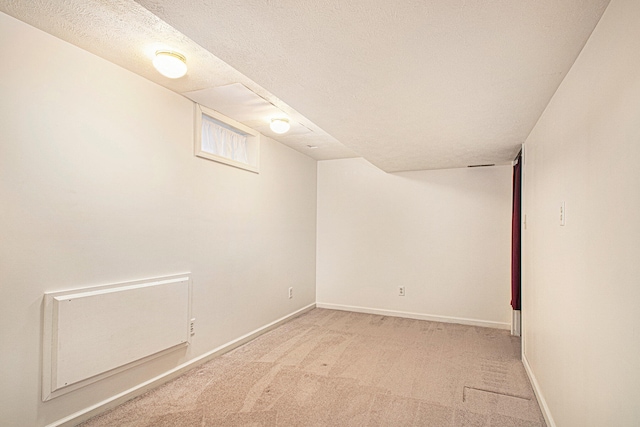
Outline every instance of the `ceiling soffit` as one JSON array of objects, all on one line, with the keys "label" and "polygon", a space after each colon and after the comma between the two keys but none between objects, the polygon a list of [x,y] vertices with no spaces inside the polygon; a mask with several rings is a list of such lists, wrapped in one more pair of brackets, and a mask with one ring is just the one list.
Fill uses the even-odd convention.
[{"label": "ceiling soffit", "polygon": [[[355,157],[355,153],[287,104],[165,22],[142,6],[132,0],[68,0],[46,1],[0,0],[0,11],[5,13],[133,72],[164,87],[188,97],[194,91],[235,85],[242,86],[247,91],[270,105],[272,110],[289,117],[294,129],[305,129],[305,133],[299,132],[295,136],[274,134],[264,123],[265,117],[256,118],[254,111],[251,125],[260,125],[258,131],[316,160]],[[157,50],[175,50],[186,55],[189,71],[185,77],[173,80],[160,75],[153,67],[151,62]],[[230,91],[220,91],[217,103],[222,106],[238,101]],[[232,115],[221,112],[233,119],[242,122]],[[246,106],[238,106],[237,110],[246,110]],[[310,145],[318,148],[309,149]]]}]

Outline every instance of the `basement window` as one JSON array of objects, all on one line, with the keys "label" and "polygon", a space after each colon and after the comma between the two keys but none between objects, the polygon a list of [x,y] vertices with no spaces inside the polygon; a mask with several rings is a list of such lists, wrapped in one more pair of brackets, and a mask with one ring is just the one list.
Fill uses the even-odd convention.
[{"label": "basement window", "polygon": [[215,111],[200,105],[196,104],[196,109],[195,155],[199,157],[256,173],[259,173],[259,150],[260,134],[252,129]]}]

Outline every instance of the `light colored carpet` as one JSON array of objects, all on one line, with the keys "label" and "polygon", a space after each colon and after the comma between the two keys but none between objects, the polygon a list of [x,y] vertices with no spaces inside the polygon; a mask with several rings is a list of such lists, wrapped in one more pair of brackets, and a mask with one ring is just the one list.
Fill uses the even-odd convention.
[{"label": "light colored carpet", "polygon": [[503,330],[321,309],[314,309],[245,345],[190,371],[181,377],[82,424],[83,427],[116,426],[402,426],[544,427],[545,423],[520,359],[520,340]]}]

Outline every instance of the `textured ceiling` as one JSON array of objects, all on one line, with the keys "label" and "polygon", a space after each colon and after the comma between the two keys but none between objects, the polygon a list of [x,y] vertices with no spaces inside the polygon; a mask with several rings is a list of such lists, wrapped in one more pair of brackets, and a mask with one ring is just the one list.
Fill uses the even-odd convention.
[{"label": "textured ceiling", "polygon": [[608,0],[350,0],[242,0],[137,0],[153,13],[286,102],[348,147],[385,171],[394,171],[457,167],[474,164],[499,163],[513,159],[582,48],[606,7]]},{"label": "textured ceiling", "polygon": [[[210,99],[241,115],[248,112],[233,104],[234,100],[251,104],[245,94],[230,90],[236,82],[292,117],[293,121],[310,130],[285,138],[272,137],[318,160],[360,155],[387,172],[394,171],[462,167],[473,164],[504,163],[512,160],[574,61],[607,5],[609,0],[350,0],[243,0],[116,0],[0,1],[0,10],[5,12],[187,96],[214,96]],[[174,47],[187,55],[190,68],[186,77],[173,82],[158,75],[150,66],[149,56],[159,47]],[[308,151],[306,145],[317,145],[319,149]]]}]

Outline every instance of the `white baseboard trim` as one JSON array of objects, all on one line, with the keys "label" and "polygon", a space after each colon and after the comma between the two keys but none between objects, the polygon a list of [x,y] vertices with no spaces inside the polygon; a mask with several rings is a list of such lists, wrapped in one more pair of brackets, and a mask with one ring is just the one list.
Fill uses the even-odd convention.
[{"label": "white baseboard trim", "polygon": [[316,307],[315,302],[309,305],[229,342],[218,347],[206,353],[180,365],[173,369],[100,402],[47,425],[46,427],[70,427],[87,420],[92,417],[117,406],[152,389],[157,387],[210,360],[234,349],[281,325],[294,318]]},{"label": "white baseboard trim", "polygon": [[556,424],[552,416],[546,401],[543,396],[536,378],[527,359],[525,354],[523,353],[522,357],[522,361],[526,372],[532,385],[533,390],[536,397],[541,408],[543,416],[548,427],[556,427]]},{"label": "white baseboard trim", "polygon": [[330,309],[388,316],[414,319],[467,325],[494,328],[510,330],[511,324],[507,323],[474,319],[463,318],[435,315],[388,310],[335,304],[317,302],[315,307]]}]

